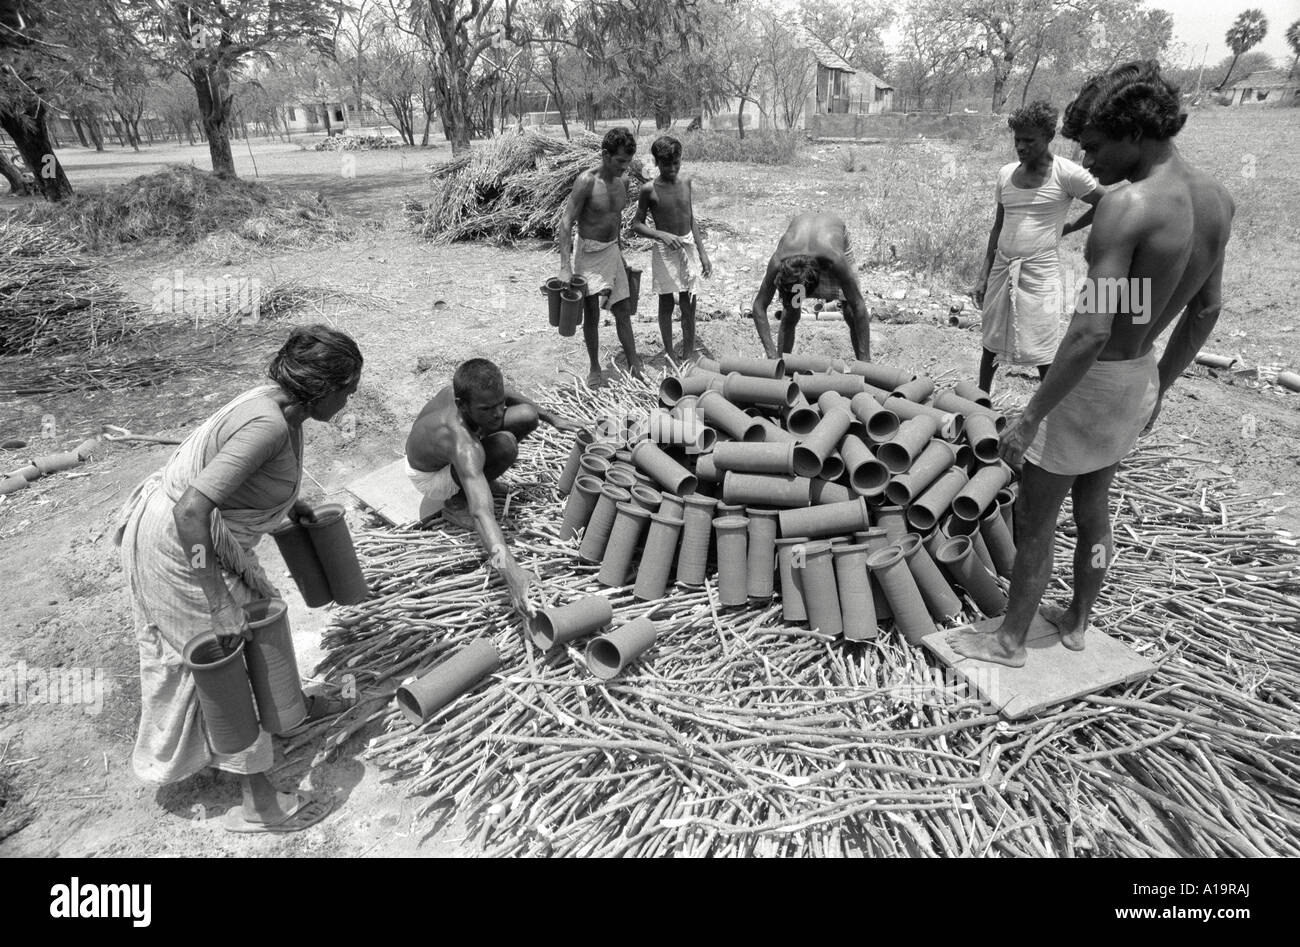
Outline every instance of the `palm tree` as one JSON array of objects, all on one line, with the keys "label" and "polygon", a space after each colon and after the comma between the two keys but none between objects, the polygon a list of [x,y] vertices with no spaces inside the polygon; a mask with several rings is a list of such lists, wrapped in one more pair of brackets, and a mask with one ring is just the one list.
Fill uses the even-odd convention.
[{"label": "palm tree", "polygon": [[1238,59],[1245,53],[1260,43],[1267,33],[1268,21],[1262,11],[1255,7],[1244,11],[1239,15],[1225,35],[1225,41],[1233,53],[1233,59],[1226,75],[1215,91],[1221,91],[1226,84]]},{"label": "palm tree", "polygon": [[1288,27],[1285,33],[1285,38],[1287,43],[1291,49],[1294,57],[1292,66],[1288,73],[1288,80],[1294,72],[1297,62],[1300,61],[1300,20],[1297,20]]}]

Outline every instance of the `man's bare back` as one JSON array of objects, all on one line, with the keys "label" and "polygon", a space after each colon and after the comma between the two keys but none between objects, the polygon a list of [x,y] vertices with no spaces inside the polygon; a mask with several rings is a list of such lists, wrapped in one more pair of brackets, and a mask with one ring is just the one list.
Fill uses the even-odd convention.
[{"label": "man's bare back", "polygon": [[778,262],[787,257],[798,255],[814,256],[825,262],[829,269],[844,258],[848,245],[847,229],[842,219],[834,215],[815,212],[808,212],[794,217],[779,241],[772,258]]},{"label": "man's bare back", "polygon": [[429,472],[436,471],[452,463],[459,447],[477,439],[468,429],[457,407],[452,386],[447,386],[440,390],[420,411],[408,437],[406,448],[407,461],[414,469]]}]

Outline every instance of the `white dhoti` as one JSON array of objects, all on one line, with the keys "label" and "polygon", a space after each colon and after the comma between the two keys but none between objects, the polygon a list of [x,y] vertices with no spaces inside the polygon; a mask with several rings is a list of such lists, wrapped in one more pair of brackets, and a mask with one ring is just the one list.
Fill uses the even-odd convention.
[{"label": "white dhoti", "polygon": [[430,472],[417,470],[410,465],[408,460],[405,465],[408,477],[417,490],[424,496],[435,501],[445,501],[459,491],[460,487],[455,481],[452,475],[453,468],[450,464],[435,471]]},{"label": "white dhoti", "polygon": [[691,272],[690,255],[695,246],[692,235],[676,235],[683,245],[676,249],[669,248],[662,241],[655,241],[652,247],[652,287],[655,294],[675,294],[686,292],[694,296],[696,292],[696,276]]},{"label": "white dhoti", "polygon": [[617,239],[605,242],[579,237],[573,267],[574,272],[587,280],[587,295],[608,294],[602,308],[611,308],[631,295],[626,268]]},{"label": "white dhoti", "polygon": [[982,321],[983,347],[995,353],[1000,364],[1043,365],[1052,363],[1058,345],[1063,296],[1058,252],[1053,248],[1031,256],[1008,258],[999,249],[989,274],[984,303]]}]

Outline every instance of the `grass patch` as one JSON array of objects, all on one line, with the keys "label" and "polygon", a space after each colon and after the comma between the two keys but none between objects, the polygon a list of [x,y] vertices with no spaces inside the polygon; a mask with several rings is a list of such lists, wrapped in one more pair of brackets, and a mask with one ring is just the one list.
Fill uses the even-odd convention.
[{"label": "grass patch", "polygon": [[794,163],[798,156],[802,141],[801,132],[775,131],[748,131],[743,139],[727,133],[711,131],[690,132],[679,136],[683,146],[683,161],[745,162],[764,165],[784,165]]}]

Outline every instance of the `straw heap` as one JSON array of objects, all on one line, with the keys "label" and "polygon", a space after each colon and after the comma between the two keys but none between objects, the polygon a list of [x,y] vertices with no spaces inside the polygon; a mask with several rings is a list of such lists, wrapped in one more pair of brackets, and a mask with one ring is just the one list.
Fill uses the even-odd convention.
[{"label": "straw heap", "polygon": [[[1295,542],[1262,526],[1272,497],[1242,497],[1192,443],[1145,445],[1123,464],[1113,489],[1116,557],[1093,622],[1159,664],[1149,680],[1063,706],[1032,720],[1009,724],[936,675],[921,651],[888,636],[853,644],[779,622],[780,604],[719,610],[712,583],[650,604],[633,601],[630,587],[603,589],[558,538],[561,508],[553,488],[571,440],[546,427],[526,442],[502,520],[520,563],[538,573],[554,605],[593,592],[610,596],[616,624],[650,612],[662,627],[655,649],[621,678],[603,685],[589,675],[576,648],[544,657],[530,647],[471,534],[376,528],[356,537],[374,597],[337,613],[326,639],[330,677],[354,674],[367,700],[335,724],[317,726],[293,742],[290,751],[330,729],[326,753],[373,720],[386,721],[367,754],[395,772],[398,785],[429,800],[420,812],[434,826],[462,813],[485,852],[500,855],[1293,855],[1300,854],[1300,791],[1296,744],[1300,713],[1298,569]],[[491,634],[502,656],[502,670],[414,730],[388,700],[398,684],[483,634]],[[650,388],[628,381],[594,392],[582,386],[550,392],[546,401],[572,418],[585,419],[653,406]],[[1068,525],[1057,533],[1057,568],[1069,562],[1072,543]]]}]

